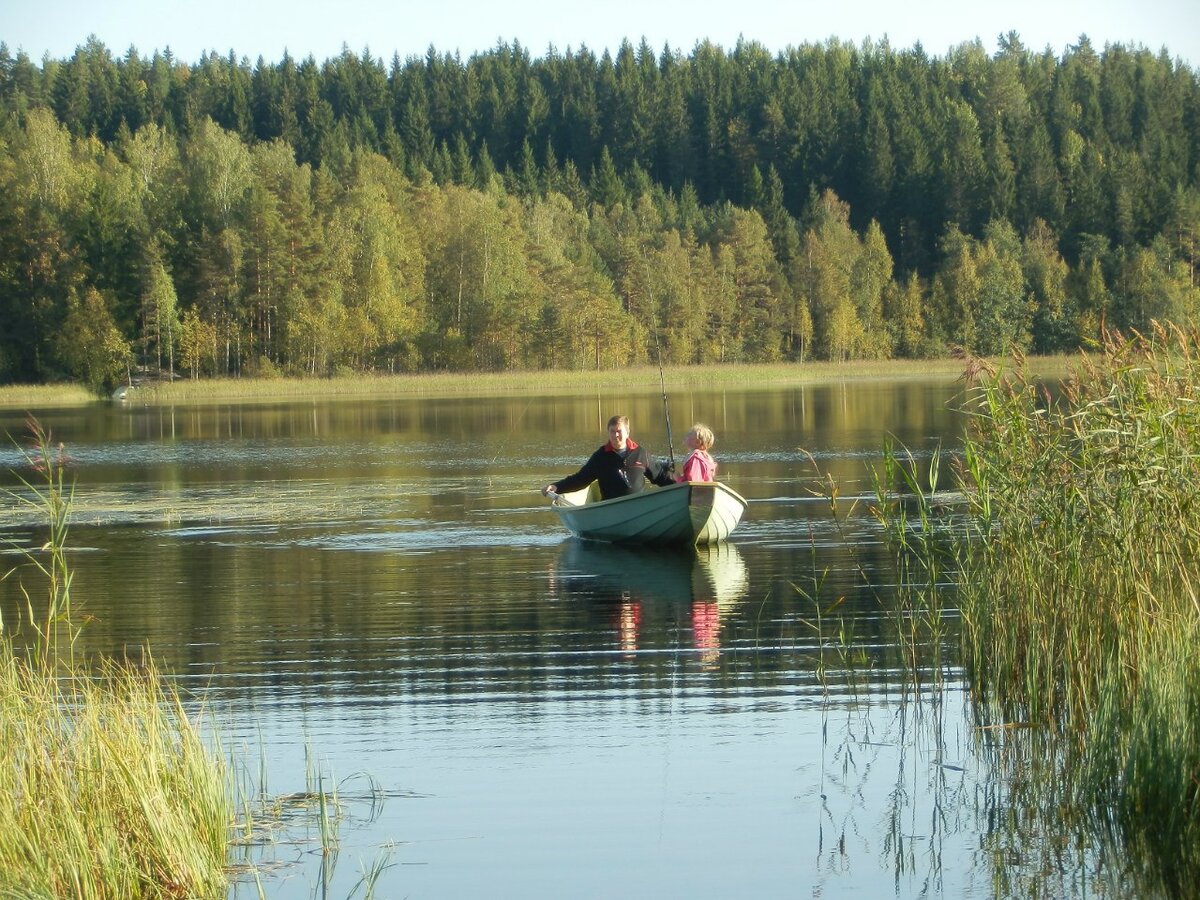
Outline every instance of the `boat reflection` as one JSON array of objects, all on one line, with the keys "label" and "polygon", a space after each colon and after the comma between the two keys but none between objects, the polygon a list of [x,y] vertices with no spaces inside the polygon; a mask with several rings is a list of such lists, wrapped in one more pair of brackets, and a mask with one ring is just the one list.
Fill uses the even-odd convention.
[{"label": "boat reflection", "polygon": [[576,598],[606,612],[616,632],[618,648],[631,653],[643,645],[643,630],[651,626],[646,617],[653,616],[657,625],[664,617],[689,629],[693,645],[705,661],[715,661],[720,652],[721,619],[747,594],[749,582],[748,570],[735,544],[723,543],[705,547],[652,550],[572,539],[564,542],[555,566],[551,587],[563,596]]}]

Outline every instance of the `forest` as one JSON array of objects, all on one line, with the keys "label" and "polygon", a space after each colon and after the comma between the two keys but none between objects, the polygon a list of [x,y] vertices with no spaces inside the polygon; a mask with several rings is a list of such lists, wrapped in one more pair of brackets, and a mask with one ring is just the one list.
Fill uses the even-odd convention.
[{"label": "forest", "polygon": [[276,63],[213,53],[187,63],[166,50],[117,56],[92,36],[68,59],[32,59],[0,42],[0,384],[80,380],[101,390],[134,377],[323,375],[379,372],[607,369],[638,363],[764,362],[1071,351],[1094,342],[1104,326],[1146,330],[1152,321],[1195,322],[1200,304],[1200,88],[1195,71],[1166,52],[1113,43],[1097,51],[1085,35],[1061,54],[1030,50],[1011,32],[990,53],[976,40],[937,56],[883,42],[802,44],[774,54],[750,40],[729,48],[701,42],[688,52],[625,42],[615,53],[549,47],[538,57],[515,41],[464,58],[436,51],[386,64],[366,48],[321,62],[284,55]]}]

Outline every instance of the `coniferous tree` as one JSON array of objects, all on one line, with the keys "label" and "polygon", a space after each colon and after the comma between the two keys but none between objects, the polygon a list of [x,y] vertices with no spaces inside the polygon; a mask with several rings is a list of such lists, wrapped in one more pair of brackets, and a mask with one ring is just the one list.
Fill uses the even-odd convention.
[{"label": "coniferous tree", "polygon": [[492,189],[494,181],[497,177],[497,173],[485,139],[480,149],[476,168],[475,185],[481,190],[487,191]]},{"label": "coniferous tree", "polygon": [[626,190],[613,162],[607,146],[601,149],[598,169],[591,177],[591,193],[593,201],[604,207],[610,209],[626,200]]},{"label": "coniferous tree", "polygon": [[1112,299],[1104,271],[1104,261],[1108,254],[1108,240],[1098,236],[1091,236],[1083,243],[1078,267],[1069,274],[1067,287],[1069,295],[1078,311],[1078,329],[1081,341],[1086,345],[1096,346],[1102,339],[1102,328],[1112,327],[1115,323],[1110,318]]},{"label": "coniferous tree", "polygon": [[474,183],[474,169],[471,158],[470,151],[465,138],[461,132],[455,135],[453,148],[451,154],[450,177],[454,184],[468,186]]},{"label": "coniferous tree", "polygon": [[852,273],[860,253],[859,241],[849,224],[849,208],[831,192],[826,192],[816,203],[809,217],[814,219],[814,225],[805,235],[802,267],[798,289],[811,310],[816,350],[825,359],[843,361],[857,356],[862,345],[863,330],[852,288]]},{"label": "coniferous tree", "polygon": [[719,241],[732,251],[735,302],[743,319],[742,334],[743,358],[750,361],[767,362],[778,360],[782,354],[783,316],[782,301],[777,288],[777,266],[765,223],[757,212],[730,207],[727,221],[721,226]]},{"label": "coniferous tree", "polygon": [[440,142],[433,156],[430,172],[434,182],[439,185],[444,185],[454,182],[454,165],[445,142]]},{"label": "coniferous tree", "polygon": [[516,174],[516,193],[527,200],[537,197],[540,191],[539,184],[540,180],[538,168],[530,143],[527,139],[522,142],[518,167]]},{"label": "coniferous tree", "polygon": [[114,115],[118,128],[123,127],[130,133],[135,132],[150,121],[147,100],[146,65],[140,58],[135,47],[131,46],[117,66],[117,74],[116,107]]}]

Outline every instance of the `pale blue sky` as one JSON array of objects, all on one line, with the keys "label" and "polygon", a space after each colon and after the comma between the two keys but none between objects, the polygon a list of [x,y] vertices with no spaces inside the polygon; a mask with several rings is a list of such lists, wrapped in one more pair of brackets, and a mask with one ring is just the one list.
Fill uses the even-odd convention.
[{"label": "pale blue sky", "polygon": [[686,53],[702,38],[731,48],[740,35],[775,49],[837,37],[854,43],[887,37],[893,48],[908,48],[920,41],[929,55],[944,55],[950,46],[979,37],[988,53],[995,52],[998,35],[1014,29],[1031,49],[1050,48],[1059,55],[1084,32],[1099,51],[1108,42],[1145,46],[1156,52],[1163,46],[1194,69],[1200,68],[1200,4],[1193,0],[987,0],[860,0],[851,3],[832,0],[605,0],[587,3],[518,0],[209,0],[203,3],[169,0],[0,0],[0,38],[11,50],[23,49],[35,60],[67,57],[94,32],[116,56],[133,45],[145,56],[169,46],[179,60],[195,62],[204,50],[277,62],[285,48],[297,59],[312,54],[320,61],[339,54],[344,44],[357,53],[368,45],[373,55],[389,62],[393,54],[422,54],[431,43],[440,51],[460,51],[464,57],[504,41],[518,40],[538,57],[552,44],[560,50],[585,44],[597,52],[616,48],[625,36],[636,45],[644,35],[656,52],[666,44]]}]

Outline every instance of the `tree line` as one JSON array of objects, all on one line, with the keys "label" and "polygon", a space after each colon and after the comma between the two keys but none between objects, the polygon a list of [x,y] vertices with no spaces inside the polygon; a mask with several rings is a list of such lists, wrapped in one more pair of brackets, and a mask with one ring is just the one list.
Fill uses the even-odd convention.
[{"label": "tree line", "polygon": [[539,59],[515,42],[463,59],[434,51],[386,66],[368,52],[271,64],[209,54],[190,65],[165,52],[116,58],[93,37],[66,60],[31,61],[0,42],[0,382],[78,377],[98,386],[124,379],[134,368],[202,375],[610,367],[661,357],[664,363],[880,358],[1074,349],[1095,338],[1102,324],[1144,329],[1152,320],[1193,321],[1200,299],[1196,270],[1200,207],[1200,89],[1195,72],[1166,54],[1112,44],[1097,53],[1084,36],[1062,56],[1031,52],[1010,32],[990,57],[976,41],[937,57],[880,44],[831,41],[770,54],[757,43],[699,44],[688,54],[623,43],[615,55],[550,49]]}]

